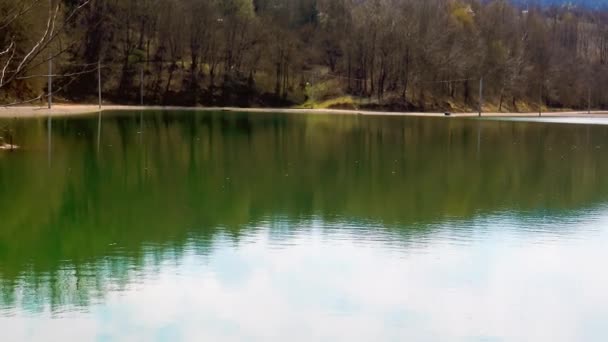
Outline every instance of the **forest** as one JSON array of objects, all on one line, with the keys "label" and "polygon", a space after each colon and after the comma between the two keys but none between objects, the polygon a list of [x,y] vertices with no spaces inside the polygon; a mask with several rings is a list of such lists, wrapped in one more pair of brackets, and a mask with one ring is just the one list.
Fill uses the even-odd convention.
[{"label": "forest", "polygon": [[477,110],[482,98],[485,111],[533,111],[543,108],[600,109],[608,106],[608,94],[602,90],[608,86],[608,11],[606,7],[546,4],[541,2],[458,0],[0,0],[0,105],[44,103],[50,92],[56,101],[83,103],[95,102],[100,91],[107,102],[126,104],[205,106],[353,108],[400,110]]}]

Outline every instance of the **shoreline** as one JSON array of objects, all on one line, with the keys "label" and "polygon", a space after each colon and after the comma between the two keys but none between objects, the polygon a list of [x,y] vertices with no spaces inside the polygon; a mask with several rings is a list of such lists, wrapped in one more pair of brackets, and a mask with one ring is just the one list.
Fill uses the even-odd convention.
[{"label": "shoreline", "polygon": [[[333,109],[317,109],[275,108],[250,108],[228,107],[190,107],[168,106],[145,106],[123,105],[107,105],[99,109],[98,105],[72,104],[57,104],[50,110],[45,106],[30,106],[0,107],[0,118],[32,118],[53,116],[54,117],[86,115],[106,111],[127,111],[150,110],[195,111],[212,111],[266,113],[305,114],[340,114],[344,115],[393,116],[438,117],[445,117],[444,113],[434,112],[403,112]],[[568,111],[562,112],[544,112],[541,117],[550,118],[569,117],[608,118],[608,111]],[[521,113],[505,113],[490,112],[482,113],[482,117],[509,118],[526,118],[539,117],[537,112]],[[478,113],[451,113],[451,117],[478,117]]]}]

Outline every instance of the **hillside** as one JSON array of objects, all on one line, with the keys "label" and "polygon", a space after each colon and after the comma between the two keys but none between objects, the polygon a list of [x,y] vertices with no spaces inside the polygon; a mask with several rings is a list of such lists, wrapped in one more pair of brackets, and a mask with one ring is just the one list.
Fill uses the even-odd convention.
[{"label": "hillside", "polygon": [[135,103],[181,105],[284,106],[388,109],[403,110],[475,110],[481,93],[487,109],[517,111],[534,110],[539,107],[566,108],[602,108],[608,106],[608,95],[602,91],[608,84],[608,11],[601,6],[603,1],[580,1],[577,6],[532,6],[525,10],[518,4],[505,0],[221,0],[52,0],[50,4],[38,1],[4,0],[0,6],[0,68],[5,71],[0,80],[0,99],[3,103],[44,102],[48,95],[49,55],[51,60],[54,99],[62,101],[95,102],[98,94],[98,73],[104,99],[116,103]]}]

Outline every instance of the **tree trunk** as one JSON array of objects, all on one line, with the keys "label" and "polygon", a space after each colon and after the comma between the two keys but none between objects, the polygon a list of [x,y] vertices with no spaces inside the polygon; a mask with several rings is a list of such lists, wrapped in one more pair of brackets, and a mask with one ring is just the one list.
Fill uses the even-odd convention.
[{"label": "tree trunk", "polygon": [[502,110],[503,101],[504,97],[504,86],[502,87],[501,88],[499,102],[499,106],[498,111],[501,112]]},{"label": "tree trunk", "polygon": [[190,90],[192,97],[192,104],[195,105],[198,103],[198,87],[199,89],[197,76],[198,70],[198,57],[197,53],[193,52],[191,54],[191,59],[190,82]]},{"label": "tree trunk", "polygon": [[163,99],[163,103],[166,104],[166,101],[168,97],[168,93],[170,90],[172,79],[177,66],[174,61],[172,64],[169,69],[169,76],[165,87]]},{"label": "tree trunk", "polygon": [[347,78],[348,86],[347,91],[348,93],[352,93],[352,89],[351,80],[352,76],[351,55],[349,52],[348,56],[347,65]]},{"label": "tree trunk", "polygon": [[275,65],[276,69],[275,82],[275,96],[280,96],[281,86],[281,74],[282,64],[281,62],[277,62]]}]

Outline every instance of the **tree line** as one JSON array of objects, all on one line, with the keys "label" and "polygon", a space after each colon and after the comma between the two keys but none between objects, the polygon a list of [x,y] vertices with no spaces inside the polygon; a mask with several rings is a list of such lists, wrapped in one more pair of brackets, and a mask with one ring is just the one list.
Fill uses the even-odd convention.
[{"label": "tree line", "polygon": [[533,110],[540,106],[556,108],[604,108],[608,102],[608,95],[601,91],[608,83],[608,10],[571,6],[522,6],[505,0],[93,0],[0,0],[0,100],[42,98],[46,91],[47,62],[51,58],[57,95],[73,101],[88,101],[96,96],[99,64],[104,96],[117,103],[137,103],[143,95],[145,104],[266,106],[271,105],[307,105],[335,98],[351,100],[334,104],[420,110],[477,108],[483,79],[483,99],[491,109],[512,111]]}]

